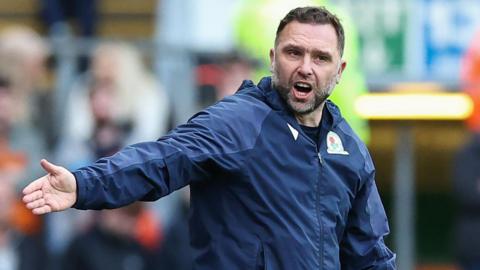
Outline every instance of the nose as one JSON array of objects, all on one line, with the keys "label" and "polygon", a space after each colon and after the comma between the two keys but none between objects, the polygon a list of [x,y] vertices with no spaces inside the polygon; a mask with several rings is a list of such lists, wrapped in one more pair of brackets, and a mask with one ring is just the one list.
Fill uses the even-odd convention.
[{"label": "nose", "polygon": [[305,56],[300,64],[300,65],[298,69],[298,73],[304,77],[307,77],[312,75],[313,74],[312,65],[311,59],[309,57]]}]

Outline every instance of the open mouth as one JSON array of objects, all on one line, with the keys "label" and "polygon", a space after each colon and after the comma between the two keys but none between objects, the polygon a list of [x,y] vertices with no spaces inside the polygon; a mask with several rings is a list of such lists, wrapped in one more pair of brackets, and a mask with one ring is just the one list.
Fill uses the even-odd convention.
[{"label": "open mouth", "polygon": [[293,86],[294,90],[293,92],[294,96],[298,99],[304,99],[308,97],[312,89],[312,85],[308,83],[302,82],[295,82]]},{"label": "open mouth", "polygon": [[312,90],[312,86],[310,84],[302,82],[297,82],[294,84],[294,88],[298,91],[305,93],[307,93],[311,91]]}]

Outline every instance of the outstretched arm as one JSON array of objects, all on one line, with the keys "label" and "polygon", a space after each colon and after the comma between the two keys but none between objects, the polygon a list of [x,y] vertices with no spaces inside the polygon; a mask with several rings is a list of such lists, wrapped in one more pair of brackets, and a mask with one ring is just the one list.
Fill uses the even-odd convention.
[{"label": "outstretched arm", "polygon": [[38,215],[56,211],[61,211],[71,207],[75,203],[77,198],[76,189],[76,181],[73,174],[63,167],[57,166],[44,159],[39,163],[47,173],[47,175],[37,179],[24,188],[23,193],[23,200],[26,204],[27,208],[31,209],[33,213]]},{"label": "outstretched arm", "polygon": [[[80,209],[108,209],[121,207],[136,201],[148,201],[155,200],[181,188],[186,185],[211,179],[218,173],[239,170],[244,160],[241,156],[254,145],[262,122],[251,122],[252,117],[258,117],[258,111],[244,109],[246,103],[242,101],[243,97],[236,99],[232,98],[226,102],[221,102],[197,114],[185,124],[178,127],[165,136],[156,141],[138,143],[124,148],[112,156],[100,159],[91,165],[80,168],[70,173],[64,168],[42,161],[42,165],[49,174],[37,180],[26,188],[24,202],[37,214],[59,211],[69,207]],[[240,107],[243,113],[237,113]]]}]

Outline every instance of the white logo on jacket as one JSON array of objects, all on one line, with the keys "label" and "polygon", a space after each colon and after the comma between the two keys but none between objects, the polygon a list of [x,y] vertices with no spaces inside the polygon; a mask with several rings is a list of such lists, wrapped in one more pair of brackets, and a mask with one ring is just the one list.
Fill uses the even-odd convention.
[{"label": "white logo on jacket", "polygon": [[295,141],[297,140],[299,132],[295,129],[289,124],[287,123],[288,126],[292,134]]},{"label": "white logo on jacket", "polygon": [[349,155],[349,153],[348,152],[344,150],[343,144],[339,136],[335,132],[331,131],[329,131],[327,135],[326,141],[327,145],[327,153],[332,154]]}]

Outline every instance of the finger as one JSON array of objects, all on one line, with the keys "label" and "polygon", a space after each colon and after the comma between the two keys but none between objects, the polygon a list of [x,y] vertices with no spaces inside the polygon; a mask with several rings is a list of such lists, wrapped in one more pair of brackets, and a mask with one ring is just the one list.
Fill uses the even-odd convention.
[{"label": "finger", "polygon": [[43,185],[43,183],[45,176],[40,178],[39,178],[28,185],[23,189],[23,194],[26,195],[27,195],[33,192],[41,189]]},{"label": "finger", "polygon": [[35,209],[41,207],[43,207],[45,204],[45,200],[43,199],[38,199],[40,200],[36,200],[27,204],[26,207],[29,209]]},{"label": "finger", "polygon": [[44,170],[49,173],[54,174],[55,174],[59,171],[60,167],[55,165],[52,163],[51,163],[45,159],[42,159],[40,163]]},{"label": "finger", "polygon": [[38,190],[24,196],[23,198],[23,202],[25,203],[29,203],[34,201],[43,197],[43,191],[39,190]]},{"label": "finger", "polygon": [[33,209],[32,212],[32,213],[36,215],[40,215],[52,212],[51,207],[47,205],[44,205],[44,206],[37,208]]}]

